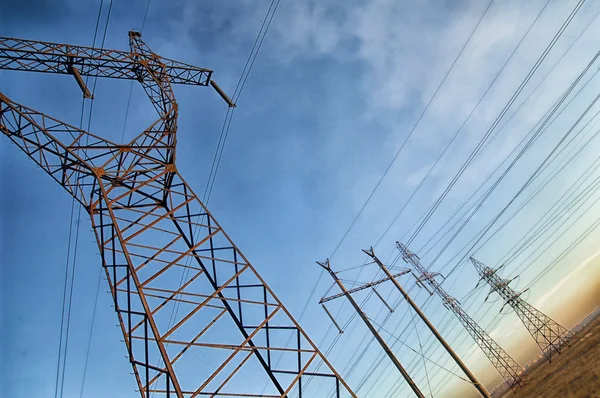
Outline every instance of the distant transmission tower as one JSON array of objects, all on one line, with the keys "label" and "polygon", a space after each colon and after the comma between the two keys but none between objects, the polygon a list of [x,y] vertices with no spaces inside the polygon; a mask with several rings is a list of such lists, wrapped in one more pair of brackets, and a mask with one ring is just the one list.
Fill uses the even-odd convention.
[{"label": "distant transmission tower", "polygon": [[231,106],[235,106],[211,79],[212,71],[164,58],[153,53],[141,39],[141,33],[129,32],[130,52],[7,38],[0,38],[0,68],[73,75],[86,97],[92,97],[81,76],[133,79],[140,82],[158,114],[158,119],[129,144],[117,144],[16,103],[0,92],[0,130],[83,206],[90,216],[133,372],[142,397],[316,397],[305,381],[314,377],[327,383],[336,393],[336,397],[356,396],[290,314],[179,174],[175,163],[178,108],[171,84],[183,84],[214,87]]},{"label": "distant transmission tower", "polygon": [[413,265],[414,269],[420,274],[417,280],[419,284],[429,291],[425,285],[431,289],[430,294],[437,294],[442,300],[446,308],[452,311],[479,346],[510,387],[515,392],[524,385],[524,380],[521,375],[523,368],[484,331],[462,308],[459,302],[445,291],[435,278],[440,273],[429,273],[420,262],[419,257],[413,253],[401,242],[397,242],[397,246],[401,253],[404,261]]},{"label": "distant transmission tower", "polygon": [[497,272],[501,267],[495,270],[489,267],[472,257],[470,259],[474,265],[482,280],[488,283],[491,288],[490,293],[497,292],[504,301],[504,305],[508,305],[513,308],[548,360],[551,361],[552,353],[555,352],[560,354],[564,346],[569,346],[569,341],[572,337],[571,332],[525,301],[520,297],[524,292],[517,293],[508,285],[513,280],[502,279]]}]

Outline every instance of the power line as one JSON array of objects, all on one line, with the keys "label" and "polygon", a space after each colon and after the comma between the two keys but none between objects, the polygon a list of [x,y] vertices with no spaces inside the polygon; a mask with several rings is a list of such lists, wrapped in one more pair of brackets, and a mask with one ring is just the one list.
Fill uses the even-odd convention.
[{"label": "power line", "polygon": [[[419,116],[392,160],[363,205],[353,220],[340,241],[336,246],[329,258],[333,258],[339,248],[358,219],[370,201],[376,191],[398,157],[408,140],[420,123],[423,117],[433,102],[467,46],[471,40],[491,6],[494,0],[491,0],[488,4],[483,13],[469,35],[467,39],[454,59],[449,68],[425,107]],[[312,288],[310,293],[300,314],[299,319],[300,321],[306,312],[309,304],[312,300],[316,292],[317,287],[324,274],[324,270],[321,270],[317,279]],[[330,325],[322,341],[323,342],[332,329]],[[377,243],[384,237],[382,236]]]},{"label": "power line", "polygon": [[[531,30],[538,20],[540,16],[543,12],[547,6],[550,0],[548,0],[540,11],[523,36],[509,57],[505,62],[488,87],[472,110],[454,136],[440,156],[434,165],[430,170],[430,172],[423,180],[417,189],[421,187],[423,182],[431,172],[431,171],[439,161],[451,144],[473,114],[489,91],[496,81],[504,69],[510,61],[522,43],[528,35]],[[543,57],[537,61],[532,72],[531,69],[525,81],[521,83],[520,90],[522,90],[533,74],[537,69],[549,51],[548,47],[544,53],[543,52]],[[390,165],[380,180],[378,184],[375,188],[376,189],[391,167],[391,166],[397,157],[399,153],[398,152]],[[350,227],[351,228],[356,221],[356,220],[361,213],[368,202],[374,193],[373,191],[365,204],[357,216],[354,220]],[[502,119],[503,114],[501,113],[502,116],[499,116],[496,121],[495,125],[492,126],[486,135],[487,137],[493,131],[493,127],[498,124],[500,119]],[[469,37],[469,41],[477,27],[487,12],[491,3],[490,3],[472,33]],[[399,214],[398,215],[386,230],[380,239],[380,241],[390,228],[393,223],[398,218]],[[419,119],[409,134],[409,137],[404,141],[403,145],[410,136],[416,127],[416,126],[420,120],[420,117]],[[512,102],[509,102],[509,104],[512,104],[520,92],[519,91],[513,95]],[[311,299],[313,294],[316,289],[316,284],[313,288],[313,292],[311,292],[311,297],[309,297],[309,301]],[[337,246],[333,253],[331,257],[333,256],[341,244],[340,242]],[[550,46],[551,49],[553,45],[552,43],[556,41],[560,35],[559,36],[557,32],[558,37],[556,36]],[[510,105],[506,105],[504,111],[505,114],[510,106]],[[421,230],[417,229],[413,235],[413,238]],[[420,229],[428,219],[427,217],[422,223]],[[342,240],[343,241],[347,235],[349,231],[349,229],[345,234]],[[467,41],[459,54],[460,55],[466,46]],[[308,301],[301,315],[302,316],[305,310],[308,305]],[[408,201],[406,203],[400,211],[400,213],[403,211]],[[434,95],[434,98],[441,86],[441,84]],[[328,334],[331,329],[331,325],[327,332]],[[414,192],[413,195],[409,198],[409,202],[414,195]],[[323,272],[320,273],[319,280],[323,273]],[[457,58],[453,64],[451,68],[453,67],[458,57]],[[433,97],[429,103],[430,105],[433,99]],[[481,141],[485,142],[485,138]],[[445,80],[445,77],[443,82],[442,80],[442,85]],[[560,29],[559,31],[561,34],[562,32]],[[450,71],[449,71],[446,76],[447,77]],[[581,0],[582,3],[585,0]],[[421,113],[421,118],[423,115]],[[400,150],[403,148],[401,146]],[[569,19],[566,20],[570,21]],[[438,201],[441,202],[441,200]]]},{"label": "power line", "polygon": [[[477,206],[477,210],[482,204],[514,165],[517,160],[531,147],[535,141],[546,129],[551,118],[558,110],[562,104],[574,89],[596,60],[600,54],[600,52],[598,52],[569,88],[562,94],[560,99],[555,103],[549,112],[545,116],[542,122],[536,131],[509,166],[480,200]],[[570,134],[581,119],[579,119],[563,137],[554,149],[542,163],[539,169],[530,177],[531,179],[522,187],[520,191],[514,199],[516,199],[538,174],[552,156],[564,141]],[[474,243],[469,251],[473,249],[503,213],[498,215],[496,219],[486,226],[485,232],[480,232],[478,240]],[[466,257],[467,252],[463,257],[450,272],[451,273],[459,266]],[[474,210],[463,224],[462,227],[464,227],[470,218],[474,217]],[[578,91],[577,95],[588,84],[591,79]],[[437,259],[447,247],[447,246],[438,255]],[[589,107],[582,116],[589,111]],[[575,98],[574,96],[569,103]]]},{"label": "power line", "polygon": [[[331,259],[335,254],[347,236],[381,184],[383,180],[387,175],[393,165],[396,161],[405,145],[414,132],[416,128],[420,123],[425,114],[434,100],[456,64],[458,60],[471,40],[475,32],[490,8],[494,0],[491,0],[487,6],[484,12],[471,32],[469,36],[454,60],[430,99],[406,137],[390,163],[367,198],[365,202],[338,243],[330,256]],[[421,186],[419,185],[413,194],[406,203],[408,203]],[[406,205],[405,204],[401,211],[403,210]],[[452,143],[456,136],[451,141]],[[428,175],[423,179],[426,179],[429,174]]]},{"label": "power line", "polygon": [[[555,37],[546,50],[542,55],[541,59],[539,59],[533,69],[529,72],[528,76],[525,81],[521,83],[520,90],[518,88],[518,91],[513,95],[512,102],[509,102],[505,108],[503,112],[498,118],[495,124],[490,130],[487,135],[488,137],[489,135],[493,129],[493,127],[497,126],[499,122],[510,107],[516,98],[520,93],[531,77],[535,72],[543,60],[560,36],[568,24],[575,14],[575,12],[572,12],[572,13],[568,19],[567,18],[568,23],[564,24],[562,30],[558,30],[560,31],[555,35]],[[523,37],[505,63],[502,68],[498,73],[488,88],[488,91],[494,83],[504,68],[508,63],[528,34],[537,21],[544,10],[548,4],[548,1],[541,10]],[[439,160],[444,154],[448,148],[448,147],[454,140],[454,139],[458,133],[462,128],[465,125],[461,126],[461,127],[450,142],[449,144],[444,151],[440,156],[428,174],[432,172],[431,171],[435,166]],[[361,208],[361,209],[351,225],[350,230],[354,224],[366,205]],[[398,217],[400,215],[398,215],[386,230],[383,235],[385,235],[391,226],[395,221]],[[465,121],[466,122],[470,117],[479,104],[479,102]],[[336,247],[333,254],[331,255],[333,256],[341,244],[341,241]],[[348,229],[342,239],[343,242],[349,231]],[[479,101],[481,102],[483,98],[487,94],[487,90]],[[373,191],[367,200],[367,204],[373,194]],[[422,181],[418,188],[417,189],[421,186],[423,182],[427,177],[427,175]],[[400,214],[404,209],[406,205],[400,210]],[[383,178],[386,174],[389,169],[389,167],[384,174]],[[581,1],[579,7],[580,7],[583,2],[584,1]],[[415,233],[415,234],[419,232],[419,228]],[[411,198],[412,200],[412,195],[409,199],[409,202]],[[313,287],[313,292],[315,288],[316,290],[316,284],[314,289]],[[379,184],[375,187],[376,190]],[[423,221],[426,223],[427,219]],[[577,6],[575,10],[578,10]],[[379,183],[382,181],[380,179]],[[413,195],[414,197],[414,192]],[[312,297],[312,292],[311,295]]]},{"label": "power line", "polygon": [[[130,107],[133,87],[134,85],[134,81],[131,81],[128,96],[123,127],[121,137],[121,143],[123,142],[125,134],[128,118]],[[148,0],[146,6],[145,12],[143,18],[142,24],[139,32],[143,32],[145,25],[150,5],[151,0]]]},{"label": "power line", "polygon": [[[255,63],[257,57],[280,3],[280,0],[272,0],[263,20],[260,28],[249,55],[247,59],[232,96],[233,103],[237,103],[245,86],[251,71]],[[236,108],[229,107],[227,110],[213,159],[203,198],[203,201],[206,205],[210,199],[220,164],[233,117]]]},{"label": "power line", "polygon": [[[469,298],[465,298],[472,294],[475,290],[474,288],[470,293],[468,293],[466,297],[464,298],[466,299],[461,299],[461,302],[463,302],[467,299]],[[481,305],[479,308],[481,309]],[[582,205],[578,206],[581,207],[581,206]],[[572,160],[571,158],[570,160]],[[551,208],[550,210],[552,210]],[[589,170],[589,169],[588,168],[588,170]],[[586,187],[586,189],[587,189],[587,188]],[[596,190],[597,190],[597,189],[596,188]],[[536,194],[537,194],[537,193],[536,192]],[[562,199],[562,198],[561,197],[561,199]],[[560,199],[559,200],[560,202]],[[588,208],[588,210],[589,210],[589,209]],[[586,211],[587,211],[587,210],[586,209]],[[543,218],[544,218],[544,217],[543,216]],[[510,250],[509,251],[510,253]],[[514,273],[513,272],[513,274],[514,274]],[[483,306],[483,303],[482,304]]]},{"label": "power line", "polygon": [[[71,251],[71,246],[73,233],[73,229],[75,198],[72,198],[71,211],[69,223],[69,237],[67,243],[67,254],[63,292],[63,298],[61,318],[61,325],[59,335],[59,354],[57,360],[57,367],[55,383],[55,390],[54,394],[55,398],[59,397],[59,389],[62,398],[64,387],[64,379],[67,356],[72,300],[74,280],[79,233],[79,220],[81,213],[81,208],[78,208],[77,224],[75,235],[75,243],[73,255],[73,262],[71,268],[71,279],[69,289],[69,298],[67,303],[67,283],[69,271],[69,262]],[[93,47],[96,42],[104,0],[100,0],[93,41]],[[79,128],[82,129],[85,104],[85,98],[83,98]],[[63,350],[63,336],[66,327],[66,333],[64,339],[64,353]],[[109,7],[109,16],[112,5],[112,1]],[[90,119],[91,117],[91,107],[90,109]],[[65,324],[65,314],[67,319]],[[87,83],[88,77],[85,78]],[[59,378],[60,380],[60,388],[59,385]]]},{"label": "power line", "polygon": [[[536,86],[508,119],[501,128],[496,131],[490,140],[485,144],[482,150],[477,156],[479,156],[496,137],[519,112],[522,108],[548,77],[571,50],[600,14],[599,10],[595,15],[561,55]],[[495,170],[489,174],[485,181],[471,195],[463,204],[455,214],[460,212],[467,204],[483,187],[498,170],[501,166],[516,150],[527,137],[528,135],[522,139],[522,140]],[[423,251],[428,244],[448,225],[454,216],[449,218],[443,226],[421,247],[417,251],[423,257],[439,243],[443,237],[453,229],[456,224],[447,230],[445,234],[440,237],[437,242],[432,245],[428,250]],[[407,231],[406,235],[426,216],[425,212]],[[563,108],[559,115],[565,110]],[[567,105],[568,106],[572,100],[572,98]],[[400,239],[403,241],[405,236]],[[532,129],[529,134],[533,133]]]},{"label": "power line", "polygon": [[[98,303],[100,286],[102,278],[102,267],[100,270],[98,277],[94,302],[90,327],[88,335],[88,339],[84,363],[82,379],[80,391],[80,398],[82,398],[86,379],[92,340]],[[123,142],[130,106],[132,89],[133,87],[133,80],[130,85],[130,89],[126,108],[124,125],[121,140]],[[140,32],[142,32],[144,28],[150,5],[151,0],[148,0],[147,3]],[[108,23],[110,16],[110,9],[108,14],[103,37],[102,46],[103,48],[108,25]],[[91,124],[91,107],[89,118]],[[97,79],[95,77],[94,86],[95,91],[95,83]]]},{"label": "power line", "polygon": [[[449,192],[473,161],[475,156],[481,149],[490,136],[493,131],[498,125],[534,74],[567,28],[585,1],[586,0],[580,0],[576,5],[567,18],[538,59],[519,86],[485,134],[443,192],[430,209],[425,218],[419,225],[406,244],[410,245],[438,208]],[[548,0],[538,14],[517,46],[513,51],[509,58],[500,71],[501,72],[520,46],[540,17],[543,12],[546,8],[550,0]],[[487,89],[481,99],[486,95]],[[468,120],[472,114],[472,112],[467,119]],[[499,73],[494,80],[495,82]]]},{"label": "power line", "polygon": [[[570,160],[571,160],[574,158],[572,157]],[[575,153],[574,157],[576,155]],[[585,126],[584,127],[585,129]],[[589,141],[588,140],[588,142],[589,142]],[[555,159],[556,159],[556,158],[555,157]],[[563,167],[564,169],[564,166]],[[561,169],[562,171],[562,168]]]}]

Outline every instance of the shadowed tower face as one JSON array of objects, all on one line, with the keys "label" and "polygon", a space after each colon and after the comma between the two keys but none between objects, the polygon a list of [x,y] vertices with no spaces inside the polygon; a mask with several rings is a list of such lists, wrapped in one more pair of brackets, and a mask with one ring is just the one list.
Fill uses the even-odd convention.
[{"label": "shadowed tower face", "polygon": [[211,83],[212,71],[160,57],[149,50],[138,32],[129,32],[130,52],[6,38],[0,38],[0,68],[74,75],[86,98],[92,97],[81,76],[134,79],[140,82],[158,114],[158,119],[130,143],[123,145],[114,143],[17,103],[0,93],[0,130],[79,202],[89,214],[135,378],[142,397],[201,397],[205,396],[248,397],[313,397],[321,383],[308,383],[313,378],[320,379],[340,397],[356,397],[196,196],[177,170],[175,160],[177,121],[177,106],[171,84],[206,86]]},{"label": "shadowed tower face", "polygon": [[569,341],[572,336],[571,332],[531,305],[522,299],[521,296],[524,292],[516,292],[509,285],[512,280],[502,279],[497,273],[499,269],[494,270],[477,260],[471,257],[470,259],[482,279],[491,286],[490,294],[496,291],[503,300],[505,305],[509,305],[517,314],[542,351],[546,358],[550,361],[553,353],[561,353],[563,347],[569,345]]}]

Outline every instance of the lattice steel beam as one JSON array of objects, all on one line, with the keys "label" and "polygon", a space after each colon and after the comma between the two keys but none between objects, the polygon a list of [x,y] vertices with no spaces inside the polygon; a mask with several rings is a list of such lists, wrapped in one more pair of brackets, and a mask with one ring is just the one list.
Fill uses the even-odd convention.
[{"label": "lattice steel beam", "polygon": [[160,118],[128,145],[119,145],[17,103],[0,92],[0,130],[79,202],[90,215],[100,254],[131,363],[141,396],[186,397],[214,396],[233,397],[313,397],[318,383],[307,384],[307,379],[318,378],[332,384],[338,397],[356,397],[351,390],[224,231],[178,172],[175,164],[177,107],[170,83],[207,85],[211,71],[158,57],[143,42],[139,33],[130,32],[130,53],[4,38],[2,68],[61,73],[70,61],[84,75],[136,79],[141,83]]}]

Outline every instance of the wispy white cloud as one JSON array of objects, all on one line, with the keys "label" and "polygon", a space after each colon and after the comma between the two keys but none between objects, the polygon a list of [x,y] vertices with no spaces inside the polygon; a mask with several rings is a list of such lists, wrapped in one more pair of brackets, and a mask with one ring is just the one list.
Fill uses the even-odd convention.
[{"label": "wispy white cloud", "polygon": [[538,298],[535,304],[535,308],[543,308],[548,301],[552,298],[556,296],[559,291],[564,288],[564,286],[586,268],[593,264],[593,260],[600,255],[600,250],[594,253],[583,261],[578,265],[569,273],[560,280],[554,287]]}]

